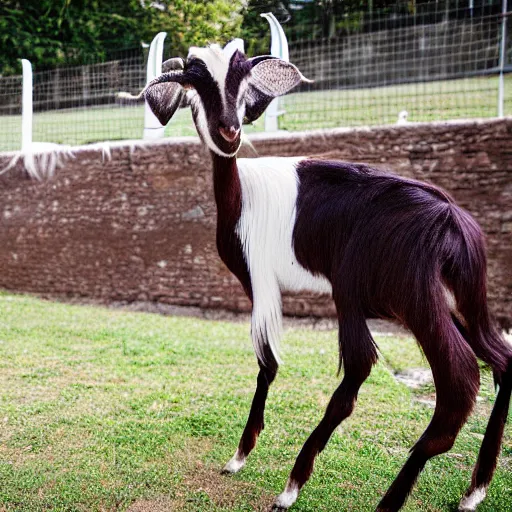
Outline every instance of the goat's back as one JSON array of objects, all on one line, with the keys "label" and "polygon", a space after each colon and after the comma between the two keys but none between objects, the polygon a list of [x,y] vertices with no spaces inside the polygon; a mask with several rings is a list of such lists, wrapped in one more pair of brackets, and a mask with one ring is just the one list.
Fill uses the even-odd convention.
[{"label": "goat's back", "polygon": [[311,272],[325,274],[333,283],[334,298],[361,308],[372,315],[402,318],[415,305],[431,306],[428,299],[434,301],[444,294],[445,278],[458,273],[456,268],[461,262],[461,253],[466,252],[468,244],[475,248],[485,267],[485,256],[483,238],[480,228],[467,212],[458,207],[447,193],[433,185],[405,178],[360,164],[318,160],[304,160],[297,165],[298,181],[297,213],[293,237],[294,248],[298,261]]}]

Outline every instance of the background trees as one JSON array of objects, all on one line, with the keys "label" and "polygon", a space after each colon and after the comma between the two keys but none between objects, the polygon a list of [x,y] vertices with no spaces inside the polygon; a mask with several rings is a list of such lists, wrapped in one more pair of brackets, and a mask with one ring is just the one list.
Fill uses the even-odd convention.
[{"label": "background trees", "polygon": [[[248,54],[268,53],[270,38],[267,22],[259,16],[264,12],[273,12],[292,39],[333,37],[360,30],[364,23],[365,30],[383,29],[381,25],[372,21],[375,15],[390,14],[389,24],[404,23],[398,20],[409,14],[422,13],[421,23],[440,21],[440,17],[467,15],[460,9],[471,5],[468,0],[224,0],[0,0],[0,74],[20,73],[20,58],[29,58],[38,71],[57,66],[96,62],[119,56],[119,51],[127,48],[140,49],[141,42],[149,43],[156,33],[164,30],[168,33],[166,44],[169,51],[165,54],[184,55],[189,45],[203,45],[210,41],[224,42],[236,36],[244,37]],[[501,0],[471,0],[475,11],[501,8]]]},{"label": "background trees", "polygon": [[129,48],[140,48],[141,42],[150,42],[158,31],[168,31],[167,43],[178,53],[183,53],[192,44],[200,45],[213,40],[223,41],[239,35],[242,21],[242,8],[247,3],[243,0],[114,0],[105,1],[98,0],[3,0],[0,5],[0,74],[20,73],[19,58],[29,58],[37,70],[63,65],[69,65],[100,61],[121,50]]}]

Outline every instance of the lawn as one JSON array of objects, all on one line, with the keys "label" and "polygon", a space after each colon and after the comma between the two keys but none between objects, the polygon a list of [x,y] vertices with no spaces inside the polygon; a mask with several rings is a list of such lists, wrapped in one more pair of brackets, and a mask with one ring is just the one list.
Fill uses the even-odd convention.
[{"label": "lawn", "polygon": [[[466,118],[495,117],[497,113],[498,91],[498,77],[484,77],[400,85],[362,89],[344,89],[290,94],[282,99],[279,107],[286,112],[280,119],[279,128],[290,131],[337,127],[392,124],[396,122],[400,111],[407,110],[409,114],[408,120],[413,122],[432,121]],[[124,105],[53,111],[34,114],[33,141],[76,145],[106,140],[138,139],[142,136],[144,110],[142,105]],[[19,149],[21,137],[21,116],[2,116],[0,120],[0,151]],[[189,109],[179,112],[167,127],[166,136],[196,135]],[[505,115],[512,115],[512,74],[505,76]],[[264,121],[261,117],[254,125],[244,128],[247,133],[264,130]]]},{"label": "lawn", "polygon": [[[187,511],[263,511],[282,488],[300,447],[320,419],[330,395],[339,381],[335,374],[337,359],[335,332],[289,327],[283,343],[284,364],[269,395],[266,428],[246,467],[235,477],[220,476],[219,471],[234,451],[244,425],[255,384],[257,368],[245,323],[232,323],[127,312],[87,306],[72,306],[4,293],[0,295],[0,511],[121,511],[140,512]],[[410,448],[429,422],[433,389],[430,385],[413,392],[394,378],[393,372],[426,365],[411,338],[384,335],[376,337],[383,356],[361,391],[356,411],[335,433],[325,451],[318,458],[315,472],[299,499],[293,511],[372,511],[403,463]],[[452,451],[429,462],[404,511],[453,511],[468,483],[494,395],[489,374],[485,371],[480,401]],[[512,501],[512,429],[507,427],[502,457],[487,499],[478,511],[509,512]]]}]

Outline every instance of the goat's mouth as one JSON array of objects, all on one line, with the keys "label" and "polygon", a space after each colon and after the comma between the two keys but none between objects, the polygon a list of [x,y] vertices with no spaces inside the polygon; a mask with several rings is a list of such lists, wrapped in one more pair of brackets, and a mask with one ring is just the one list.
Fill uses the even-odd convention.
[{"label": "goat's mouth", "polygon": [[231,144],[235,143],[240,137],[240,132],[241,132],[240,128],[236,128],[233,126],[229,127],[219,127],[219,132],[225,141],[226,141]]},{"label": "goat's mouth", "polygon": [[241,129],[228,130],[219,128],[217,134],[213,138],[215,144],[219,149],[222,152],[229,156],[233,156],[237,153],[240,148],[241,144]]}]

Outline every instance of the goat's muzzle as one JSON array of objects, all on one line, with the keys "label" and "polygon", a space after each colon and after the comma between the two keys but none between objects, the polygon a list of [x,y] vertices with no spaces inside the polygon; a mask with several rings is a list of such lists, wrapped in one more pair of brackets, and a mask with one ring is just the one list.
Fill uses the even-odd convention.
[{"label": "goat's muzzle", "polygon": [[222,136],[226,141],[231,143],[235,141],[240,134],[240,128],[237,128],[233,126],[227,127],[220,126],[219,131]]}]

